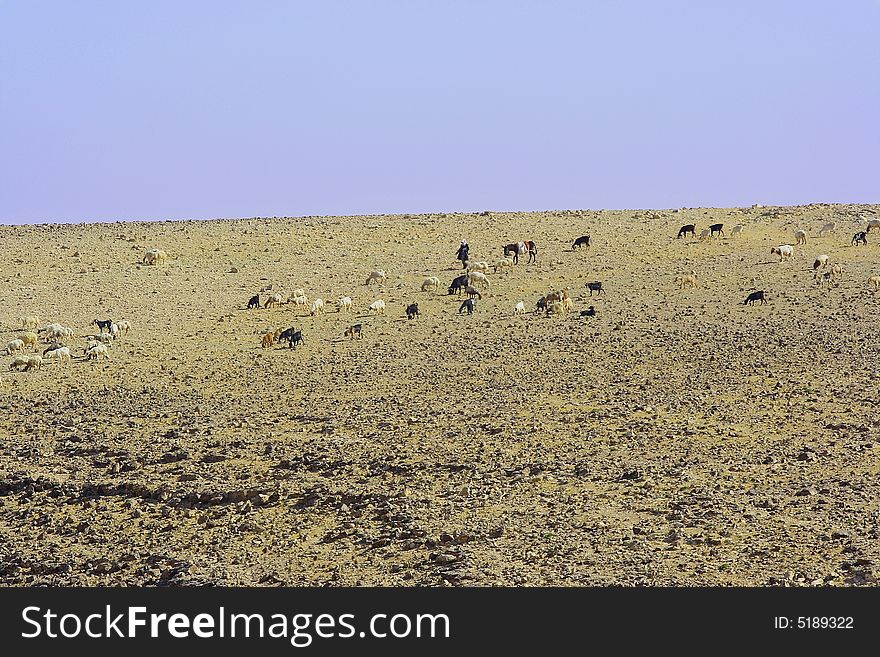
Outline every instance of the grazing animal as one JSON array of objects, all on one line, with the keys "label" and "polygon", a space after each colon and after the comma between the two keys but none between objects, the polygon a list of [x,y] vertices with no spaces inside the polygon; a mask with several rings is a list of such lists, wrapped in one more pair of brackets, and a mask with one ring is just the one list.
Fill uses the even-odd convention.
[{"label": "grazing animal", "polygon": [[35,354],[18,356],[17,356],[10,365],[10,370],[25,371],[29,371],[33,369],[39,369],[41,366],[43,361],[42,356]]},{"label": "grazing animal", "polygon": [[552,315],[565,315],[565,308],[562,302],[558,301],[554,301],[547,306],[545,311],[547,316]]},{"label": "grazing animal", "polygon": [[51,359],[56,358],[60,361],[71,360],[71,353],[70,348],[65,346],[61,346],[49,351],[45,351],[43,355],[47,359]]},{"label": "grazing animal", "polygon": [[113,322],[109,319],[105,320],[101,320],[95,319],[93,323],[99,328],[99,332],[105,332],[110,333],[110,329]]},{"label": "grazing animal", "polygon": [[546,310],[547,302],[546,297],[541,297],[536,301],[534,313],[536,314],[545,310]]},{"label": "grazing animal", "polygon": [[304,344],[304,341],[301,330],[297,330],[293,327],[283,330],[279,336],[279,341],[283,340],[287,340],[289,344],[289,348],[293,348],[298,344]]},{"label": "grazing animal", "polygon": [[595,290],[599,295],[604,291],[602,282],[598,281],[592,281],[594,282],[589,282],[584,285],[590,292],[591,297]]},{"label": "grazing animal", "polygon": [[[23,342],[24,346],[30,346],[36,349],[38,342],[38,337],[36,333],[32,332],[25,332],[17,337]],[[66,332],[64,337],[67,337]]]},{"label": "grazing animal", "polygon": [[480,272],[472,272],[468,274],[468,281],[470,285],[476,286],[477,283],[481,284],[485,284],[486,287],[491,287],[491,284],[488,278],[484,273]]},{"label": "grazing animal", "polygon": [[867,231],[860,231],[855,234],[852,239],[851,244],[854,245],[858,245],[860,244],[867,245]]},{"label": "grazing animal", "polygon": [[352,301],[351,297],[346,296],[338,299],[336,303],[337,307],[337,312],[348,311],[349,313],[352,309]]},{"label": "grazing animal", "polygon": [[521,314],[525,314],[526,310],[525,305],[523,301],[519,301],[515,306],[514,309],[514,314],[517,315]]},{"label": "grazing animal", "polygon": [[387,276],[384,270],[373,270],[368,276],[365,283],[368,285],[373,282],[382,283],[386,282]]},{"label": "grazing animal", "polygon": [[157,265],[166,261],[167,261],[168,257],[167,253],[163,250],[154,248],[147,251],[143,257],[142,264],[149,265]]},{"label": "grazing animal", "polygon": [[512,257],[506,257],[498,260],[493,266],[493,273],[497,273],[501,269],[507,267],[513,267],[514,262]]},{"label": "grazing animal", "polygon": [[825,254],[821,254],[816,257],[813,264],[813,270],[821,269],[825,268],[829,260],[829,256]]},{"label": "grazing animal", "polygon": [[419,306],[418,308],[418,303],[413,303],[408,305],[405,311],[408,319],[410,320],[420,315]]},{"label": "grazing animal", "polygon": [[752,305],[759,300],[762,304],[768,303],[765,297],[765,292],[762,290],[750,293],[747,297],[742,303],[744,305]]},{"label": "grazing animal", "polygon": [[536,262],[537,256],[537,247],[534,241],[528,240],[508,244],[503,247],[503,253],[505,257],[512,256],[514,264],[518,264],[519,256],[528,253],[528,258],[527,262]]},{"label": "grazing animal", "polygon": [[126,334],[130,331],[131,325],[131,321],[122,319],[116,322],[118,329],[120,333],[126,333]]},{"label": "grazing animal", "polygon": [[689,234],[692,236],[696,236],[695,229],[695,224],[688,224],[682,226],[679,230],[676,239],[680,238]]},{"label": "grazing animal", "polygon": [[780,256],[779,262],[783,261],[787,258],[791,258],[793,255],[793,246],[789,245],[782,245],[778,247],[772,247],[770,253],[772,254],[776,254]]},{"label": "grazing animal", "polygon": [[731,237],[735,237],[741,235],[743,231],[744,227],[742,224],[737,224],[732,228],[731,233]]},{"label": "grazing animal", "polygon": [[276,307],[284,304],[284,298],[283,294],[277,292],[270,295],[266,300],[264,304],[264,308]]},{"label": "grazing animal", "polygon": [[842,268],[840,264],[835,263],[831,265],[829,272],[834,280],[838,278],[842,275]]},{"label": "grazing animal", "polygon": [[421,287],[421,291],[437,290],[441,287],[441,282],[439,278],[433,276],[431,277],[427,277],[423,282]]},{"label": "grazing animal", "polygon": [[369,307],[369,312],[376,314],[383,314],[384,316],[385,310],[385,304],[384,300],[375,300]]},{"label": "grazing animal", "polygon": [[710,231],[708,228],[702,230],[699,236],[699,241],[703,241],[709,238],[710,236]]},{"label": "grazing animal", "polygon": [[470,298],[474,298],[481,299],[481,295],[480,291],[476,288],[470,285],[468,285],[465,291],[467,296]]},{"label": "grazing animal", "polygon": [[490,266],[488,262],[484,261],[477,261],[473,262],[467,261],[465,269],[467,273],[475,272],[479,272],[488,273]]},{"label": "grazing animal", "polygon": [[292,298],[288,300],[288,304],[292,302],[299,306],[309,306],[309,300],[307,296],[303,295],[292,297]]},{"label": "grazing animal", "polygon": [[353,339],[357,336],[358,340],[362,338],[362,324],[358,323],[347,328],[344,335]]},{"label": "grazing animal", "polygon": [[590,235],[585,235],[579,237],[575,239],[572,246],[572,250],[585,246],[590,247]]},{"label": "grazing animal", "polygon": [[833,232],[836,228],[836,223],[832,222],[825,223],[819,232],[819,236],[823,236],[826,232]]},{"label": "grazing animal", "polygon": [[880,289],[880,276],[875,275],[868,278],[867,280],[868,286],[875,290]]},{"label": "grazing animal", "polygon": [[85,355],[87,360],[98,360],[101,356],[105,359],[109,359],[109,350],[106,344],[98,343],[100,344],[95,344],[89,347],[85,350]]},{"label": "grazing animal", "polygon": [[677,277],[679,284],[679,289],[692,288],[696,288],[698,284],[696,273],[694,270],[690,274],[686,275],[681,275]]},{"label": "grazing animal", "polygon": [[320,313],[325,313],[325,304],[323,300],[317,297],[312,303],[310,307],[310,315],[314,316]]},{"label": "grazing animal", "polygon": [[880,219],[869,219],[867,223],[866,232],[870,232],[873,228],[880,228]]},{"label": "grazing animal", "polygon": [[252,297],[247,304],[247,309],[253,309],[260,308],[259,294]]},{"label": "grazing animal", "polygon": [[466,274],[457,277],[453,280],[448,290],[448,294],[453,294],[457,292],[460,295],[463,290],[465,290],[469,283],[469,276]]},{"label": "grazing animal", "polygon": [[29,356],[25,355],[17,356],[12,362],[9,367],[10,370],[15,370],[19,371],[24,369],[27,365],[29,361]]},{"label": "grazing animal", "polygon": [[268,332],[262,335],[261,342],[261,347],[265,348],[273,346],[275,342],[275,332]]},{"label": "grazing animal", "polygon": [[714,237],[717,233],[724,237],[723,223],[716,223],[709,226],[710,232],[710,237]]},{"label": "grazing animal", "polygon": [[7,342],[6,347],[6,351],[7,355],[12,355],[12,354],[22,350],[24,348],[24,344],[23,340],[19,339],[15,339]]},{"label": "grazing animal", "polygon": [[797,245],[806,244],[807,240],[807,235],[805,231],[799,229],[794,232],[794,237],[795,235]]},{"label": "grazing animal", "polygon": [[40,317],[36,316],[28,316],[24,317],[20,317],[19,322],[20,328],[31,329],[37,329],[39,326],[41,321]]},{"label": "grazing animal", "polygon": [[826,286],[829,290],[834,284],[834,277],[830,271],[820,272],[814,272],[814,278],[819,286]]},{"label": "grazing animal", "polygon": [[596,312],[594,306],[590,305],[589,308],[580,312],[580,316],[595,316]]},{"label": "grazing animal", "polygon": [[557,301],[561,302],[569,298],[570,294],[569,294],[568,290],[563,290],[559,291],[553,291],[547,294],[544,298],[546,304],[550,304]]},{"label": "grazing animal", "polygon": [[458,312],[460,315],[463,310],[466,310],[469,315],[473,314],[475,307],[475,300],[471,298],[468,298],[461,304]]}]

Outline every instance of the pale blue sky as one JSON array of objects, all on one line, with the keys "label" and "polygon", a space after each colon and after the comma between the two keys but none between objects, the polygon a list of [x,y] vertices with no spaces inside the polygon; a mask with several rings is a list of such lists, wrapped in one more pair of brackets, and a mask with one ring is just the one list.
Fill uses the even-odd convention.
[{"label": "pale blue sky", "polygon": [[877,201],[880,145],[880,3],[876,0],[600,1],[527,0],[224,1],[0,0],[0,222],[4,223],[578,208],[628,208]]}]

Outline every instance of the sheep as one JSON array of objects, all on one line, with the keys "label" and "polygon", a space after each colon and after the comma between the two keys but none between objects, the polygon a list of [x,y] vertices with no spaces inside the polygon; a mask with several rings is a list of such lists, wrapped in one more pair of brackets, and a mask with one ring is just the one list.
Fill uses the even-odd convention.
[{"label": "sheep", "polygon": [[832,279],[836,279],[842,276],[842,266],[836,263],[831,265],[829,272],[830,272]]},{"label": "sheep", "polygon": [[283,294],[277,292],[270,295],[266,300],[263,307],[266,308],[274,307],[282,305],[285,302]]},{"label": "sheep", "polygon": [[55,349],[45,352],[44,353],[44,357],[47,359],[51,359],[56,358],[60,361],[69,360],[71,359],[71,354],[70,347],[62,346]]},{"label": "sheep", "polygon": [[337,307],[337,312],[345,311],[350,312],[352,309],[352,301],[351,297],[346,296],[338,299],[336,303]]},{"label": "sheep", "polygon": [[493,273],[497,273],[501,269],[509,267],[511,269],[514,265],[512,256],[500,259],[493,264]]},{"label": "sheep", "polygon": [[16,356],[10,365],[8,369],[13,370],[20,371],[27,367],[29,362],[29,355],[22,355],[20,356]]},{"label": "sheep", "polygon": [[823,236],[826,232],[833,232],[836,228],[836,222],[828,222],[823,225],[819,232],[819,237]]},{"label": "sheep", "polygon": [[480,272],[472,272],[468,274],[468,282],[472,285],[476,286],[477,283],[484,284],[488,287],[492,286],[488,278],[484,273]]},{"label": "sheep", "polygon": [[111,323],[109,332],[110,334],[114,339],[118,337],[119,332],[119,328],[117,324],[114,322],[115,323]]},{"label": "sheep", "polygon": [[264,348],[271,347],[275,342],[276,337],[275,336],[275,332],[268,332],[262,335],[261,342],[261,347]]},{"label": "sheep", "polygon": [[880,219],[869,219],[867,223],[866,232],[870,232],[873,228],[880,228]]},{"label": "sheep", "polygon": [[545,306],[554,302],[560,302],[570,297],[569,290],[563,290],[561,291],[555,291],[551,292],[544,297],[543,297]]},{"label": "sheep", "polygon": [[63,340],[65,338],[73,337],[74,333],[73,329],[64,326],[58,323],[51,323],[37,330],[38,333],[44,333],[43,338],[46,342],[59,341]]},{"label": "sheep", "polygon": [[732,227],[731,236],[734,237],[741,235],[743,231],[744,227],[742,224],[736,224],[733,228]]},{"label": "sheep", "polygon": [[375,300],[369,307],[369,312],[376,314],[383,314],[384,316],[385,310],[385,302],[382,300]]},{"label": "sheep", "polygon": [[465,291],[466,295],[470,298],[475,298],[482,299],[480,291],[476,288],[468,284]]},{"label": "sheep", "polygon": [[868,277],[867,281],[868,285],[871,289],[876,290],[880,289],[880,276],[875,276]]},{"label": "sheep", "polygon": [[787,258],[791,258],[793,255],[793,246],[789,245],[782,245],[778,247],[772,247],[770,253],[773,254],[778,254],[780,258],[779,262],[783,262]]},{"label": "sheep", "polygon": [[111,335],[106,333],[99,333],[99,334],[83,336],[87,341],[91,342],[95,342],[107,345],[108,347],[112,345],[112,341],[113,339]]},{"label": "sheep", "polygon": [[384,283],[387,278],[386,272],[383,270],[373,270],[368,276],[365,283],[368,285],[374,281],[378,283]]},{"label": "sheep", "polygon": [[346,329],[344,336],[353,339],[356,337],[361,340],[362,336],[362,324],[359,323],[351,326]]},{"label": "sheep", "polygon": [[95,344],[85,350],[85,355],[87,360],[98,360],[101,356],[105,359],[109,359],[109,351],[107,345],[103,344]]},{"label": "sheep", "polygon": [[306,306],[309,304],[309,300],[307,296],[301,295],[297,295],[299,296],[295,296],[288,300],[288,304],[292,302],[299,306]]},{"label": "sheep", "polygon": [[10,370],[25,371],[29,371],[33,369],[40,369],[44,359],[38,354],[27,355],[17,356],[10,365]]},{"label": "sheep", "polygon": [[679,289],[692,288],[698,287],[698,283],[696,273],[695,271],[691,271],[691,273],[687,275],[681,275],[677,276],[677,280],[679,284]]},{"label": "sheep", "polygon": [[545,312],[547,316],[552,315],[565,315],[565,310],[563,304],[559,301],[554,301],[548,305]]},{"label": "sheep", "polygon": [[563,314],[567,314],[572,311],[573,311],[574,307],[574,301],[569,297],[565,297],[561,302],[563,310]]},{"label": "sheep", "polygon": [[314,316],[317,314],[325,312],[325,304],[323,300],[317,297],[312,303],[310,307],[310,315]]},{"label": "sheep", "polygon": [[6,345],[6,351],[7,355],[11,355],[16,352],[21,351],[24,347],[24,341],[20,339],[13,339],[15,340],[8,341]]},{"label": "sheep", "polygon": [[131,325],[131,321],[123,319],[116,322],[120,333],[124,333],[126,334],[130,331]]},{"label": "sheep", "polygon": [[27,316],[19,318],[19,322],[20,328],[29,329],[37,329],[41,322],[40,317],[36,316]]},{"label": "sheep", "polygon": [[291,295],[293,297],[306,297],[306,294],[304,290],[300,288],[298,288],[293,291]]},{"label": "sheep", "polygon": [[163,250],[155,248],[147,251],[143,257],[142,264],[149,265],[157,265],[166,261],[167,261],[168,257],[167,253]]},{"label": "sheep", "polygon": [[699,236],[699,241],[703,241],[709,238],[710,236],[710,231],[708,228],[702,230]]},{"label": "sheep", "polygon": [[807,240],[807,235],[805,231],[798,229],[794,233],[796,240],[796,245],[806,244]]},{"label": "sheep", "polygon": [[828,265],[829,256],[825,254],[821,254],[816,257],[813,264],[813,269],[815,270],[819,269],[823,269]]},{"label": "sheep", "polygon": [[519,301],[515,306],[514,309],[514,314],[517,315],[521,314],[525,314],[526,310],[525,305],[523,301]]},{"label": "sheep", "polygon": [[465,269],[467,273],[475,272],[479,272],[488,273],[490,266],[488,262],[484,261],[479,261],[473,262],[467,261]]},{"label": "sheep", "polygon": [[437,290],[441,287],[441,282],[439,278],[434,276],[432,276],[424,279],[421,287],[421,291]]},{"label": "sheep", "polygon": [[24,346],[32,346],[35,350],[38,343],[38,337],[36,333],[32,332],[26,332],[18,336],[18,339],[22,341]]}]

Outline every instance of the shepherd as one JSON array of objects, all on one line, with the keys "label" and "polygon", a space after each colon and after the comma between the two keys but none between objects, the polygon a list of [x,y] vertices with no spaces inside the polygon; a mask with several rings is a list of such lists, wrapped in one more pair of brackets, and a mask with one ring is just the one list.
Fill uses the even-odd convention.
[{"label": "shepherd", "polygon": [[456,255],[456,258],[462,262],[463,268],[466,268],[469,257],[469,246],[465,240],[462,240]]}]

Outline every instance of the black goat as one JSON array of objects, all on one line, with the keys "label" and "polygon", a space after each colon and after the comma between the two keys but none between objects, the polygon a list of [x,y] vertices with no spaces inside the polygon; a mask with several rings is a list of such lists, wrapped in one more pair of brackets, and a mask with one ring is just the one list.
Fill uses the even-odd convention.
[{"label": "black goat", "polygon": [[290,348],[294,348],[296,344],[304,344],[304,341],[301,330],[296,330],[293,326],[283,331],[279,336],[278,340],[288,340]]},{"label": "black goat", "polygon": [[756,301],[760,301],[763,305],[768,303],[765,297],[765,292],[762,290],[750,293],[747,297],[742,303],[745,305],[753,305]]},{"label": "black goat", "polygon": [[248,301],[247,308],[249,309],[260,308],[259,295],[255,295]]},{"label": "black goat", "polygon": [[459,309],[459,315],[463,310],[467,310],[468,315],[472,315],[475,307],[475,300],[471,298],[464,300]]},{"label": "black goat", "polygon": [[590,235],[585,235],[577,238],[573,243],[572,250],[585,246],[590,247]]},{"label": "black goat", "polygon": [[594,290],[598,294],[602,294],[603,290],[602,282],[598,281],[595,281],[586,283],[585,287],[590,290],[590,295],[591,297]]},{"label": "black goat", "polygon": [[406,314],[408,319],[412,319],[420,315],[419,309],[417,303],[411,303],[406,309]]},{"label": "black goat", "polygon": [[867,235],[866,231],[860,231],[853,236],[851,244],[854,245],[858,245],[860,244],[867,245],[868,241],[867,240]]},{"label": "black goat", "polygon": [[345,336],[348,337],[350,336],[353,340],[356,335],[358,339],[362,339],[362,325],[361,323],[350,326],[345,332]]},{"label": "black goat", "polygon": [[690,224],[686,225],[682,225],[678,232],[677,238],[681,238],[684,235],[691,234],[691,236],[695,236],[695,224]]},{"label": "black goat", "polygon": [[113,322],[109,319],[105,320],[101,320],[95,319],[93,323],[98,327],[100,332],[110,332],[110,328]]},{"label": "black goat", "polygon": [[718,233],[722,236],[724,236],[723,223],[718,223],[710,226],[710,237],[715,236],[716,233]]},{"label": "black goat", "polygon": [[580,316],[589,316],[591,317],[596,315],[595,307],[591,305],[587,310],[584,310],[580,312]]},{"label": "black goat", "polygon": [[455,278],[452,282],[448,290],[448,294],[453,294],[458,292],[459,296],[463,290],[465,290],[469,282],[469,278],[468,275],[462,275]]}]

